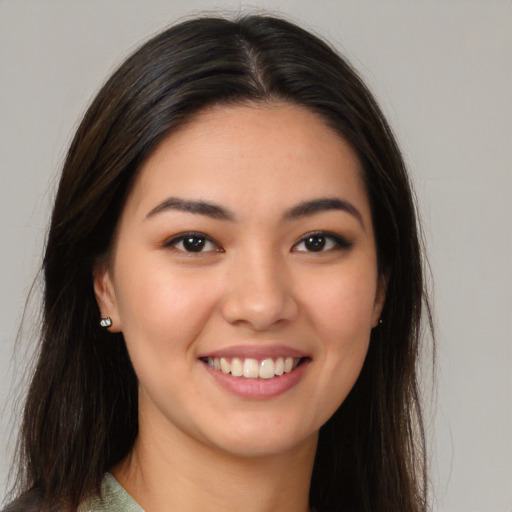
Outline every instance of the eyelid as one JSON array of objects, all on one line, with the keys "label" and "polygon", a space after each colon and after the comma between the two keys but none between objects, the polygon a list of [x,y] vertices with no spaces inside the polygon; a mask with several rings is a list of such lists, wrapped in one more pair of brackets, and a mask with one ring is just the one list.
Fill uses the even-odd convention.
[{"label": "eyelid", "polygon": [[[309,237],[316,236],[322,236],[334,242],[335,247],[320,251],[317,253],[325,252],[329,252],[334,250],[338,250],[349,249],[353,246],[353,242],[350,241],[345,237],[334,232],[317,230],[309,232],[300,237],[300,239],[293,245],[292,250],[296,250],[297,246],[302,243],[306,241]],[[299,252],[315,253],[315,251],[297,250]]]},{"label": "eyelid", "polygon": [[[184,231],[186,232],[179,233],[167,239],[163,242],[162,247],[166,248],[175,249],[175,250],[188,255],[201,254],[215,252],[224,252],[223,248],[220,245],[216,240],[206,234],[202,232],[194,231]],[[196,251],[198,252],[190,251],[186,251],[178,248],[175,246],[187,238],[191,238],[192,237],[204,238],[206,242],[209,242],[216,246],[216,250]]]}]

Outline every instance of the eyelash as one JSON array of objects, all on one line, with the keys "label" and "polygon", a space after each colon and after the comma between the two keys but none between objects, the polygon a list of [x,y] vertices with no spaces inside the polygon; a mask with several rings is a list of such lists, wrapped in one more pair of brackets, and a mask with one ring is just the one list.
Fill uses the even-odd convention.
[{"label": "eyelash", "polygon": [[201,240],[205,245],[210,243],[216,247],[213,252],[224,252],[222,248],[213,240],[209,237],[203,233],[197,232],[187,232],[180,235],[174,237],[166,241],[163,246],[167,248],[171,248],[186,254],[192,254],[196,253],[198,254],[206,252],[211,252],[213,251],[205,251],[201,250],[197,251],[190,250],[186,250],[184,246],[182,248],[178,248],[178,244],[182,243],[188,239],[196,239]]},{"label": "eyelash", "polygon": [[[350,242],[345,238],[337,234],[331,232],[321,231],[317,231],[308,233],[302,237],[293,247],[297,252],[305,252],[309,253],[322,252],[334,251],[338,250],[349,249],[352,247],[353,243]],[[301,244],[303,244],[316,237],[322,238],[324,245],[322,245],[318,251],[299,250],[295,249]],[[325,250],[325,244],[328,244],[329,240],[333,245]]]},{"label": "eyelash", "polygon": [[[335,233],[323,231],[308,232],[297,242],[292,246],[292,251],[305,253],[326,252],[349,249],[354,245],[346,239]],[[203,233],[199,232],[186,232],[170,239],[163,244],[164,247],[171,248],[186,254],[199,254],[207,252],[213,252],[222,253],[224,251],[219,244]],[[312,240],[317,237],[317,241],[320,245],[319,250],[300,250],[296,248]],[[183,245],[181,249],[177,245],[182,244],[188,239],[190,240],[195,239],[199,241],[199,250],[187,250]],[[216,248],[212,250],[202,250],[210,244]],[[332,246],[328,246],[331,241]],[[326,245],[329,247],[325,248]]]}]

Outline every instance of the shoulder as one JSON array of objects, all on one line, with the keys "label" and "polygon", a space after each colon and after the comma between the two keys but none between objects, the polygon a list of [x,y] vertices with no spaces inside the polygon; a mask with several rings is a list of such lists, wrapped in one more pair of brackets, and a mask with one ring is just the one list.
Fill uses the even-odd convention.
[{"label": "shoulder", "polygon": [[[101,484],[101,493],[83,501],[78,507],[77,512],[145,512],[110,473],[106,473]],[[5,507],[0,512],[43,512],[42,504],[43,498],[43,494],[40,489],[34,488],[27,492]],[[49,510],[45,508],[44,512],[64,512],[61,508],[57,506]]]},{"label": "shoulder", "polygon": [[83,502],[79,507],[77,512],[144,512],[143,510],[110,473],[106,473],[101,485],[101,495],[93,497]]},{"label": "shoulder", "polygon": [[[42,508],[41,507],[43,495],[41,489],[37,488],[33,488],[22,495],[14,501],[7,505],[1,512],[41,512]],[[55,509],[49,512],[59,512]]]}]

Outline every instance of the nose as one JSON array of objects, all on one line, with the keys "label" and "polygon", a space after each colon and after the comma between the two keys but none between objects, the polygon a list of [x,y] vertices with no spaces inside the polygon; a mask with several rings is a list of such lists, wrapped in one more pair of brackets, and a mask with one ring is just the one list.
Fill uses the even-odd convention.
[{"label": "nose", "polygon": [[245,325],[256,331],[268,330],[277,325],[293,320],[298,313],[298,303],[293,292],[293,282],[283,262],[269,254],[264,254],[260,252],[256,254],[243,255],[232,265],[228,277],[227,291],[221,306],[222,315],[227,322],[234,325]]}]

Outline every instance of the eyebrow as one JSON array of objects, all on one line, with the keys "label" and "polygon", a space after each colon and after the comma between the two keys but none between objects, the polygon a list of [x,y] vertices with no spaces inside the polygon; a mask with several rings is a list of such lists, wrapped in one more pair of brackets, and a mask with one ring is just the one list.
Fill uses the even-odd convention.
[{"label": "eyebrow", "polygon": [[350,214],[358,220],[363,228],[364,230],[365,228],[362,215],[358,209],[351,203],[345,200],[338,198],[321,198],[303,202],[293,207],[286,212],[284,216],[285,220],[293,220],[323,212],[334,210],[343,211]]},{"label": "eyebrow", "polygon": [[148,219],[160,213],[171,210],[187,212],[189,213],[202,215],[216,219],[233,221],[235,219],[235,215],[227,209],[217,205],[203,201],[187,200],[175,197],[170,197],[159,204],[148,213],[145,218]]},{"label": "eyebrow", "polygon": [[[229,210],[221,206],[201,200],[188,200],[176,197],[169,197],[160,203],[147,214],[145,220],[167,211],[180,211],[195,214],[203,215],[214,219],[223,220],[234,221],[236,218],[235,214]],[[300,203],[286,211],[283,217],[285,221],[290,221],[317,214],[323,212],[334,210],[343,211],[350,214],[358,220],[363,228],[365,228],[362,216],[360,212],[354,205],[347,201],[339,198],[319,198]]]}]

